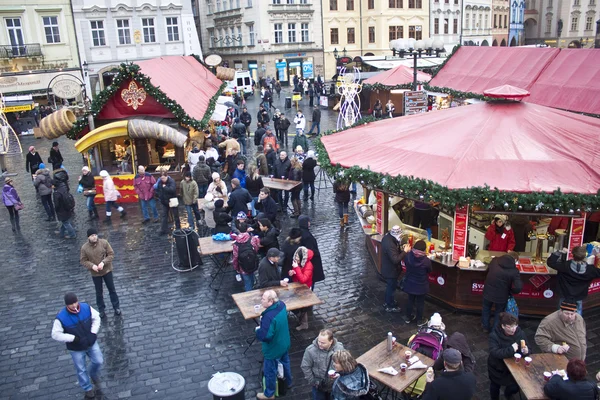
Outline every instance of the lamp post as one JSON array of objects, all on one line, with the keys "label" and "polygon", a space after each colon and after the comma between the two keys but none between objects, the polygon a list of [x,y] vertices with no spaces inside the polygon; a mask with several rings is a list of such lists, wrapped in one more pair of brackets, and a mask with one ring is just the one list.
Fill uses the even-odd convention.
[{"label": "lamp post", "polygon": [[417,75],[417,62],[418,58],[426,58],[439,57],[440,53],[445,52],[443,42],[440,38],[433,39],[429,38],[424,40],[416,40],[411,38],[412,39],[398,39],[390,41],[390,47],[395,57],[397,52],[400,58],[404,58],[406,56],[412,57],[414,61],[413,66],[413,91],[416,91],[418,86]]},{"label": "lamp post", "polygon": [[336,60],[337,61],[339,54],[338,50],[336,49],[338,48],[334,48],[333,53],[334,57]]}]

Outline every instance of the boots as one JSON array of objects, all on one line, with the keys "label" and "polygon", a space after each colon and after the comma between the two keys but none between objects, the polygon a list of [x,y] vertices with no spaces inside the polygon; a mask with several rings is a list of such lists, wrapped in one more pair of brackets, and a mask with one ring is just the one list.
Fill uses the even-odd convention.
[{"label": "boots", "polygon": [[291,214],[291,218],[298,218],[301,212],[301,204],[299,199],[295,200],[293,200],[292,203],[294,211],[292,215]]},{"label": "boots", "polygon": [[95,206],[92,210],[92,215],[91,219],[94,220],[99,219],[99,217],[98,212],[96,207]]},{"label": "boots", "polygon": [[344,227],[344,219],[342,216],[340,219],[340,227]]},{"label": "boots", "polygon": [[308,329],[308,314],[307,312],[303,312],[299,317],[299,321],[300,323],[296,328],[297,331],[305,330]]},{"label": "boots", "polygon": [[112,222],[111,220],[112,212],[106,212],[106,217],[104,221],[102,221],[106,224],[111,224]]},{"label": "boots", "polygon": [[343,217],[344,225],[348,225],[349,214],[344,214]]},{"label": "boots", "polygon": [[94,214],[92,210],[88,210],[88,221],[92,221],[94,218]]}]

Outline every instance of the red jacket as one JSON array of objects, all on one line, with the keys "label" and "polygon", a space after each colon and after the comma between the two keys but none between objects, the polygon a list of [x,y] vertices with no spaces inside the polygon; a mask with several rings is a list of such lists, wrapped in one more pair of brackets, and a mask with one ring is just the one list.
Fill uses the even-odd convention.
[{"label": "red jacket", "polygon": [[304,284],[311,288],[313,283],[313,265],[311,261],[314,254],[312,250],[308,249],[308,253],[307,260],[303,267],[294,267],[293,270],[295,273],[293,280],[300,283]]},{"label": "red jacket", "polygon": [[503,227],[502,233],[498,234],[495,229],[496,225],[493,222],[488,228],[484,237],[490,241],[488,249],[490,251],[496,251],[505,252],[512,251],[516,244],[513,230]]}]

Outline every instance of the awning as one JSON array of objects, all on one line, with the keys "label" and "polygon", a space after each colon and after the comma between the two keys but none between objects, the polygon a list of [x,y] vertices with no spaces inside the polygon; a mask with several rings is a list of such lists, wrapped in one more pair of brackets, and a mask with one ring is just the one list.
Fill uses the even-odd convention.
[{"label": "awning", "polygon": [[[412,84],[414,77],[414,70],[415,69],[401,65],[392,69],[379,74],[364,81],[363,84],[368,84],[370,85],[379,84],[391,87],[401,85]],[[422,82],[427,82],[431,79],[430,75],[417,70],[417,81]]]},{"label": "awning", "polygon": [[[374,60],[367,60],[363,58],[363,63],[370,65],[376,68],[386,70],[394,68],[403,65],[412,69],[414,65],[414,59],[390,59],[382,60],[384,59]],[[417,58],[417,68],[423,69],[424,68],[431,68],[436,67],[441,64],[445,61],[445,57],[437,57],[433,58]]]}]

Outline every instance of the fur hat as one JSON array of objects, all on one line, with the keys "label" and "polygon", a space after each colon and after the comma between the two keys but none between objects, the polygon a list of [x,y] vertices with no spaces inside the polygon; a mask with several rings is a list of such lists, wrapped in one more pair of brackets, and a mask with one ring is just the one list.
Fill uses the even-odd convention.
[{"label": "fur hat", "polygon": [[508,220],[508,215],[498,214],[494,216],[494,219],[498,219],[502,221],[505,225]]}]

